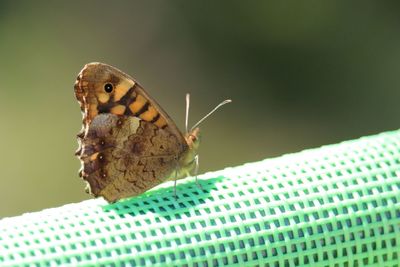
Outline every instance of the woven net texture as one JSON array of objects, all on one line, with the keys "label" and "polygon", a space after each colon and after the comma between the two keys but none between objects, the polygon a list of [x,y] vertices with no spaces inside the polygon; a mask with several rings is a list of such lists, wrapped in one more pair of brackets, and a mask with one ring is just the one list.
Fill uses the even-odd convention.
[{"label": "woven net texture", "polygon": [[198,176],[202,190],[197,187],[192,177],[178,183],[176,200],[173,194],[173,183],[167,183],[138,197],[110,204],[101,199],[95,199],[0,220],[0,266],[28,265],[33,266],[85,266],[96,265],[119,266],[349,266],[400,266],[400,130],[309,150]]}]

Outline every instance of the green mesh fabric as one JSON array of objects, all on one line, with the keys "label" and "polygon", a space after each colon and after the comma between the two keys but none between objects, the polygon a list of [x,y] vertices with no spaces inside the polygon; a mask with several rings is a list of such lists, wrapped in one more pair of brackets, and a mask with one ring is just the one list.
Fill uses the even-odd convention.
[{"label": "green mesh fabric", "polygon": [[297,153],[206,174],[199,177],[204,192],[200,190],[190,178],[180,183],[177,189],[178,201],[173,198],[172,183],[168,183],[141,196],[110,205],[101,199],[87,201],[0,220],[0,266],[29,265],[56,266],[60,265],[161,266],[250,266],[254,265],[289,266],[378,266],[400,266],[400,131],[394,131],[343,143]]}]

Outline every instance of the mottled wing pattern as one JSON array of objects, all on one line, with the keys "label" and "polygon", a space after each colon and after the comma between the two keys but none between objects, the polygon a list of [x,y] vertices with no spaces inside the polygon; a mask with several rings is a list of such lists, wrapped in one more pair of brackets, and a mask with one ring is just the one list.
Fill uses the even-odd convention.
[{"label": "mottled wing pattern", "polygon": [[95,116],[91,122],[85,134],[81,139],[82,148],[80,156],[83,166],[81,171],[81,175],[88,183],[90,187],[90,193],[96,196],[103,196],[108,202],[114,202],[122,198],[138,195],[165,181],[176,168],[177,158],[181,149],[181,145],[178,138],[173,134],[147,121],[131,116],[120,116],[108,113]]}]

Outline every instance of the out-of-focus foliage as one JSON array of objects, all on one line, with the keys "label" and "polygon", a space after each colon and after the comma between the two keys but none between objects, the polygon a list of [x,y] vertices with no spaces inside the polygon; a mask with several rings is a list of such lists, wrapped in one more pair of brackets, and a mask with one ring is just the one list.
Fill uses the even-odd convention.
[{"label": "out-of-focus foliage", "polygon": [[400,79],[400,4],[394,1],[355,2],[341,1],[284,1],[190,1],[68,1],[64,2],[44,1],[0,1],[0,165],[1,173],[0,218],[77,201],[90,197],[83,192],[84,184],[76,174],[80,164],[73,154],[77,146],[75,136],[81,126],[80,110],[73,94],[73,85],[77,74],[86,62],[99,61],[114,65],[135,77],[182,127],[184,120],[184,95],[189,91],[192,97],[190,122],[194,123],[222,99],[232,98],[234,102],[220,110],[202,125],[201,172],[230,166],[388,130],[399,128],[400,109],[398,104]]}]

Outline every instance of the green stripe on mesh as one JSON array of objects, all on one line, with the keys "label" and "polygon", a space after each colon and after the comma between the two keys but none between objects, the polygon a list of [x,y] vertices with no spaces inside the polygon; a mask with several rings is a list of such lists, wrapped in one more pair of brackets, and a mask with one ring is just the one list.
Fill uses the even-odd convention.
[{"label": "green stripe on mesh", "polygon": [[197,187],[192,178],[180,182],[177,189],[178,201],[173,198],[172,183],[165,184],[139,197],[126,200],[110,205],[100,199],[87,201],[0,220],[0,266],[25,265],[57,265],[84,266],[91,265],[132,266],[139,265],[164,266],[172,265],[209,266],[277,265],[284,266],[346,265],[351,266],[377,265],[398,266],[400,259],[400,131],[394,131],[343,143],[283,156],[203,175],[198,178],[204,192]]}]

